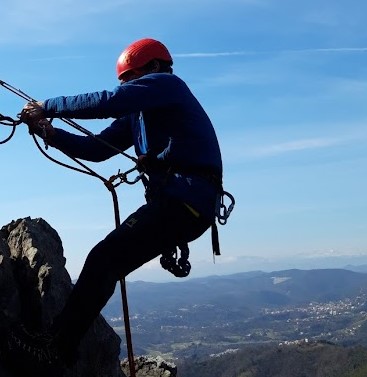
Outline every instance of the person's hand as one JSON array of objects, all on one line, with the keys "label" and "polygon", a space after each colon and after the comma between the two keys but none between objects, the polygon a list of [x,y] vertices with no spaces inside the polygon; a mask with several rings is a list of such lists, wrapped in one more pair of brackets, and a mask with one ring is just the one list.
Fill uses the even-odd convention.
[{"label": "person's hand", "polygon": [[145,154],[138,156],[137,166],[139,171],[141,172],[145,172],[150,169],[149,168],[151,165],[151,158],[148,154]]},{"label": "person's hand", "polygon": [[45,140],[54,134],[54,129],[50,122],[45,118],[43,107],[43,102],[37,101],[39,102],[33,101],[27,103],[23,108],[20,115],[20,120],[28,125],[30,135],[35,134],[39,136]]},{"label": "person's hand", "polygon": [[157,159],[157,157],[148,151],[148,152],[149,153],[138,156],[137,167],[138,165],[138,170],[141,172],[148,172],[162,170],[164,169],[164,165],[161,161]]},{"label": "person's hand", "polygon": [[20,115],[20,120],[30,126],[31,125],[37,124],[40,120],[45,118],[45,116],[44,111],[42,106],[44,102],[40,102],[32,101],[33,102],[28,102],[23,108]]},{"label": "person's hand", "polygon": [[55,131],[51,123],[46,119],[41,119],[40,121],[28,123],[28,127],[30,135],[35,134],[39,136],[43,139],[46,140],[53,136],[55,132]]}]

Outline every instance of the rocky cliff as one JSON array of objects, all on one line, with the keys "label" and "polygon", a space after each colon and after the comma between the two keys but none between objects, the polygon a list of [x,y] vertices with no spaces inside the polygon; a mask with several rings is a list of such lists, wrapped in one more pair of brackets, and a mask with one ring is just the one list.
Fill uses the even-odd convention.
[{"label": "rocky cliff", "polygon": [[[9,347],[9,337],[13,329],[20,325],[31,332],[42,334],[50,325],[54,317],[59,313],[72,289],[71,279],[65,267],[62,242],[57,232],[43,218],[33,219],[29,218],[15,220],[0,229],[0,377],[23,377],[27,376],[44,377],[124,377],[129,376],[129,365],[127,360],[119,361],[120,347],[120,339],[101,315],[97,318],[81,343],[79,357],[76,365],[72,369],[51,370],[40,366],[32,355],[28,355],[32,350],[21,349],[21,353],[16,354],[15,360],[9,360],[9,353],[3,350]],[[136,377],[175,377],[177,372],[176,366],[163,360],[159,357],[154,358],[141,356],[135,358]]]},{"label": "rocky cliff", "polygon": [[[13,222],[1,228],[0,233],[0,335],[2,342],[6,347],[9,328],[22,324],[25,328],[40,332],[48,328],[54,318],[60,311],[72,288],[72,283],[65,266],[62,243],[56,231],[43,219],[24,218]],[[64,372],[64,377],[120,377],[125,376],[121,370],[119,357],[120,347],[120,339],[101,316],[96,321],[83,340],[80,349],[79,359],[75,367]],[[27,375],[42,376],[42,371],[37,371],[37,363],[32,363],[27,360],[16,360],[17,368],[3,367],[8,363],[0,353],[0,376],[5,377],[18,377]]]}]

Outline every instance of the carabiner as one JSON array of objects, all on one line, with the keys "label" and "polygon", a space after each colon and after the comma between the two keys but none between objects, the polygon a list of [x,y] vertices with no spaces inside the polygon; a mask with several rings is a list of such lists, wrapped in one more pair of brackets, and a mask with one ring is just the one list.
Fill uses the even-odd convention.
[{"label": "carabiner", "polygon": [[[128,177],[129,174],[136,170],[138,170],[137,165],[135,167],[130,169],[125,172],[120,172],[120,170],[117,171],[119,172],[115,175],[111,176],[108,182],[114,186],[112,187],[116,187],[123,183],[126,183],[131,185],[136,183],[140,180],[141,180],[144,173],[140,172],[133,180],[129,180]],[[120,181],[116,183],[112,183],[117,180],[119,180]]]},{"label": "carabiner", "polygon": [[[229,217],[234,207],[235,203],[235,199],[234,199],[233,195],[226,191],[222,191],[221,195],[219,195],[216,211],[216,216],[218,220],[219,224],[224,225],[226,224]],[[224,202],[225,200],[225,196],[227,196],[230,200],[231,201],[228,207],[226,206]]]}]

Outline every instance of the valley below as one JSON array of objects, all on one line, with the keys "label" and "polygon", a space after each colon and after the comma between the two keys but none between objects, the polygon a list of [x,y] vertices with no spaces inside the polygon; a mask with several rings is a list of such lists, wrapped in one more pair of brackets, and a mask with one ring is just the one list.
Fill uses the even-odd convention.
[{"label": "valley below", "polygon": [[[160,355],[170,360],[180,360],[188,358],[200,359],[236,352],[246,346],[266,344],[281,346],[319,342],[344,345],[364,345],[367,331],[367,274],[343,270],[290,270],[270,273],[255,272],[216,277],[201,278],[178,283],[149,283],[139,282],[130,286],[130,295],[137,298],[132,300],[130,311],[130,321],[135,355]],[[118,312],[117,297],[105,309],[105,318],[122,339],[121,350],[121,357],[125,357],[125,331],[121,313]]]}]

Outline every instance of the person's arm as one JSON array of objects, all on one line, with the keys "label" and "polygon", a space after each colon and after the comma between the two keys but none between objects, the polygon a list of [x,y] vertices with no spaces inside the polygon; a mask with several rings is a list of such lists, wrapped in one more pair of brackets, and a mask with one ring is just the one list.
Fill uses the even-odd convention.
[{"label": "person's arm", "polygon": [[63,96],[47,99],[42,104],[42,114],[44,118],[98,119],[111,118],[119,118],[126,115],[164,106],[180,101],[182,92],[180,86],[185,84],[180,79],[170,74],[161,74],[150,74],[123,84],[110,91],[106,90],[70,96]]},{"label": "person's arm", "polygon": [[28,122],[28,125],[30,134],[35,134],[47,141],[47,144],[58,149],[63,152],[73,157],[95,162],[103,161],[119,153],[115,148],[119,150],[124,151],[133,145],[133,140],[129,116],[114,121],[110,126],[105,129],[99,134],[92,136],[75,135],[62,129],[53,127],[46,118],[36,122]]},{"label": "person's arm", "polygon": [[[129,117],[125,117],[114,121],[109,127],[108,127],[94,137],[90,136],[76,135],[59,128],[54,128],[54,132],[48,139],[49,145],[58,149],[74,157],[90,161],[97,162],[103,161],[117,154],[119,152],[109,146],[110,145],[122,151],[125,151],[133,145],[133,139],[131,131],[131,127],[129,121]],[[99,139],[103,140],[104,142],[99,141]]]}]

